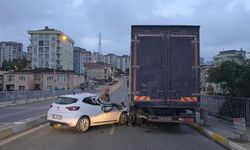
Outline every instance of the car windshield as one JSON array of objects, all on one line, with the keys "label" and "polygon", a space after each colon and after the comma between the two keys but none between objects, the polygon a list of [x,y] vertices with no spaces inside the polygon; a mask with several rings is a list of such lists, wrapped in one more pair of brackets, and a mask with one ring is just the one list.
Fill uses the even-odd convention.
[{"label": "car windshield", "polygon": [[77,99],[65,97],[58,97],[55,102],[55,104],[60,104],[64,105],[76,103],[77,101]]}]

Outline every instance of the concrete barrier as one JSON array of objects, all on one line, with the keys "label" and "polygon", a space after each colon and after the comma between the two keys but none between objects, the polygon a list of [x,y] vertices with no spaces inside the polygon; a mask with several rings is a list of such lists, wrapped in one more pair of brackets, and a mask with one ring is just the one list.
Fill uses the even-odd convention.
[{"label": "concrete barrier", "polygon": [[21,100],[15,101],[13,104],[13,101],[7,102],[1,102],[0,104],[0,108],[3,107],[10,106],[19,105],[23,104],[37,102],[38,101],[42,101],[54,99],[57,97],[45,97],[43,98],[39,98],[31,99]]},{"label": "concrete barrier", "polygon": [[17,124],[10,124],[8,127],[0,128],[0,139],[2,139],[13,135],[18,133],[29,129],[39,125],[47,122],[46,115],[42,115],[44,116],[40,116],[24,120],[25,121],[21,121]]},{"label": "concrete barrier", "polygon": [[197,124],[187,124],[202,134],[208,137],[214,141],[220,144],[229,149],[236,150],[247,150],[247,149],[230,140],[222,135],[219,134],[215,132],[209,130]]}]

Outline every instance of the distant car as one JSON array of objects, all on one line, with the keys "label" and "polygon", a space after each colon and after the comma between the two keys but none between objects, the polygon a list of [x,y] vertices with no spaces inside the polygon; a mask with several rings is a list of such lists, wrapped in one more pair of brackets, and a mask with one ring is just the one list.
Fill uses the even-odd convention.
[{"label": "distant car", "polygon": [[96,94],[86,93],[82,93],[78,94],[66,95],[59,97],[51,104],[47,114],[47,119],[50,123],[53,128],[57,128],[63,125],[66,125],[71,127],[75,127],[80,132],[84,132],[88,130],[90,126],[95,126],[100,125],[117,123],[120,124],[125,124],[127,121],[127,108],[124,104],[104,103]]}]

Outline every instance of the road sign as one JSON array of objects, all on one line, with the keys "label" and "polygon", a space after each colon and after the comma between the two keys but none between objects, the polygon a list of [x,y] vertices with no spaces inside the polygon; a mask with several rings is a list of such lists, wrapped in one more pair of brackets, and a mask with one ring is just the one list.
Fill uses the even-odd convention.
[{"label": "road sign", "polygon": [[240,139],[241,140],[247,140],[246,124],[245,119],[246,118],[233,118],[234,127],[234,131],[236,135],[236,137]]}]

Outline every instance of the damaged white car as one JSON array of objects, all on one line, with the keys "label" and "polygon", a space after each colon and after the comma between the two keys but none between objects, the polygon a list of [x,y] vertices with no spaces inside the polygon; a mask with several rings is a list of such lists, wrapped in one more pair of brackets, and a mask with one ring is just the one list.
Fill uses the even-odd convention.
[{"label": "damaged white car", "polygon": [[59,97],[51,104],[47,114],[47,119],[50,123],[53,128],[58,128],[59,126],[66,125],[71,127],[75,127],[80,132],[84,132],[88,130],[90,126],[118,123],[119,124],[124,124],[128,121],[127,112],[127,108],[124,104],[106,103],[99,98],[97,94],[85,93],[78,94],[66,95]]}]

